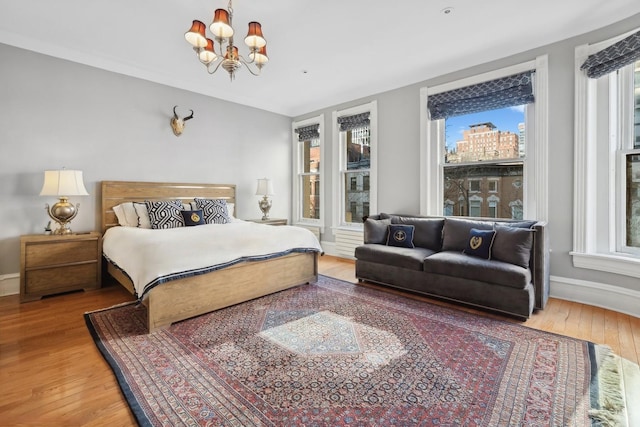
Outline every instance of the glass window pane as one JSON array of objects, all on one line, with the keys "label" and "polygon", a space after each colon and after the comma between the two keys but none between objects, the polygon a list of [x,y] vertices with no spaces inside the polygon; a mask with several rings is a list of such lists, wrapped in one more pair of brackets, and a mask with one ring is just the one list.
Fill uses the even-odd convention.
[{"label": "glass window pane", "polygon": [[319,175],[308,175],[304,176],[301,176],[302,208],[302,217],[305,219],[320,219],[320,199],[319,195],[320,193],[319,189],[320,185]]},{"label": "glass window pane", "polygon": [[364,189],[364,185],[365,177],[369,177],[369,172],[350,172],[345,174],[345,180],[344,184],[345,192],[345,222],[350,223],[363,223],[362,218],[364,215],[368,215],[369,203],[370,202],[369,198],[370,194],[368,189]]},{"label": "glass window pane", "polygon": [[626,175],[627,179],[626,192],[626,216],[627,220],[626,229],[626,245],[632,247],[640,247],[640,154],[630,154],[626,156]]},{"label": "glass window pane", "polygon": [[[464,215],[467,211],[469,216],[474,216],[504,218],[513,218],[512,205],[517,203],[520,207],[520,217],[522,213],[523,188],[521,184],[523,177],[523,162],[516,162],[508,164],[487,164],[448,166],[444,168],[444,175],[443,200],[444,204],[453,202],[456,207],[448,208],[446,212],[455,212],[459,215]],[[488,200],[490,196],[501,203],[495,205],[494,211],[490,211],[490,203],[495,203]],[[480,199],[474,206],[479,206],[479,212],[471,209],[472,203],[477,201],[473,199]],[[489,186],[488,182],[496,183]]]},{"label": "glass window pane", "polygon": [[463,163],[481,161],[491,161],[509,159],[517,159],[525,156],[525,105],[445,118],[445,163]]},{"label": "glass window pane", "polygon": [[303,159],[303,173],[318,173],[320,165],[320,150],[319,139],[312,139],[314,140],[303,141],[301,144],[303,145],[302,149]]},{"label": "glass window pane", "polygon": [[346,136],[346,145],[347,170],[370,169],[370,138],[369,127],[350,130],[345,132]]},{"label": "glass window pane", "polygon": [[634,148],[640,148],[640,61],[635,62],[634,79]]}]

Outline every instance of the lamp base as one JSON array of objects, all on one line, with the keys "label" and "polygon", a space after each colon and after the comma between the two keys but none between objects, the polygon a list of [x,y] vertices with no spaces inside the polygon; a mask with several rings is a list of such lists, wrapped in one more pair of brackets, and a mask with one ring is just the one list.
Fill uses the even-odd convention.
[{"label": "lamp base", "polygon": [[58,224],[58,228],[52,231],[52,235],[68,235],[73,233],[69,226],[71,220],[75,218],[78,212],[79,204],[74,205],[68,202],[68,197],[60,197],[60,200],[51,207],[46,203],[45,208],[50,218]]},{"label": "lamp base", "polygon": [[262,197],[264,198],[260,200],[259,200],[258,204],[263,214],[262,220],[268,220],[269,218],[269,212],[272,205],[272,201],[268,199],[266,195]]}]

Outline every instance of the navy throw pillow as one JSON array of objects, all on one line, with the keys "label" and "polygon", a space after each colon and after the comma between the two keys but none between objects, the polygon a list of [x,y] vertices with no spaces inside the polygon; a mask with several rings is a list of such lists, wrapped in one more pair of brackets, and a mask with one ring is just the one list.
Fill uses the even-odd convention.
[{"label": "navy throw pillow", "polygon": [[183,217],[186,226],[194,226],[201,225],[205,224],[205,222],[202,210],[192,210],[188,211],[184,210],[181,213]]},{"label": "navy throw pillow", "polygon": [[414,248],[413,239],[415,226],[411,225],[402,225],[390,224],[388,227],[387,246],[391,246],[409,248]]},{"label": "navy throw pillow", "polygon": [[495,230],[481,230],[473,228],[470,231],[467,247],[462,251],[466,254],[485,259],[491,259],[491,251],[496,232]]}]

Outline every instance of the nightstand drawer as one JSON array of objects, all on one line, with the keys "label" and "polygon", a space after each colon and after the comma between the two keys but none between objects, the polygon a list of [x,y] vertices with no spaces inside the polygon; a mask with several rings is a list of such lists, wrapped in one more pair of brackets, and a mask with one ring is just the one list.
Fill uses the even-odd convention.
[{"label": "nightstand drawer", "polygon": [[26,246],[26,264],[30,269],[45,266],[49,266],[95,260],[99,257],[97,251],[98,247],[95,239],[84,241],[73,241],[49,243],[34,243]]},{"label": "nightstand drawer", "polygon": [[93,261],[88,263],[70,266],[53,267],[40,269],[33,269],[26,272],[25,283],[25,290],[27,294],[53,294],[81,288],[95,288],[99,287],[97,262]]},{"label": "nightstand drawer", "polygon": [[27,235],[21,236],[21,255],[20,298],[21,302],[35,300],[47,295],[82,289],[95,289],[101,287],[102,249],[101,234],[96,232],[66,235]]}]

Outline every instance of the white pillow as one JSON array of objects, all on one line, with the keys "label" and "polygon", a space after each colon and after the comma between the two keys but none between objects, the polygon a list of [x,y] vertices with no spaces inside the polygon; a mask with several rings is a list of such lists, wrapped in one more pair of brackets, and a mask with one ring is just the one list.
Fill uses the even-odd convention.
[{"label": "white pillow", "polygon": [[235,216],[235,204],[233,203],[227,203],[227,206],[228,214],[230,218],[234,218]]},{"label": "white pillow", "polygon": [[132,202],[126,202],[119,205],[113,207],[114,212],[118,220],[119,225],[123,226],[132,227],[138,227],[138,216],[135,210],[134,206]]},{"label": "white pillow", "polygon": [[135,202],[137,203],[133,203],[134,208],[138,218],[138,223],[137,227],[142,228],[151,229],[152,227],[150,219],[147,208],[145,203],[141,203]]}]

